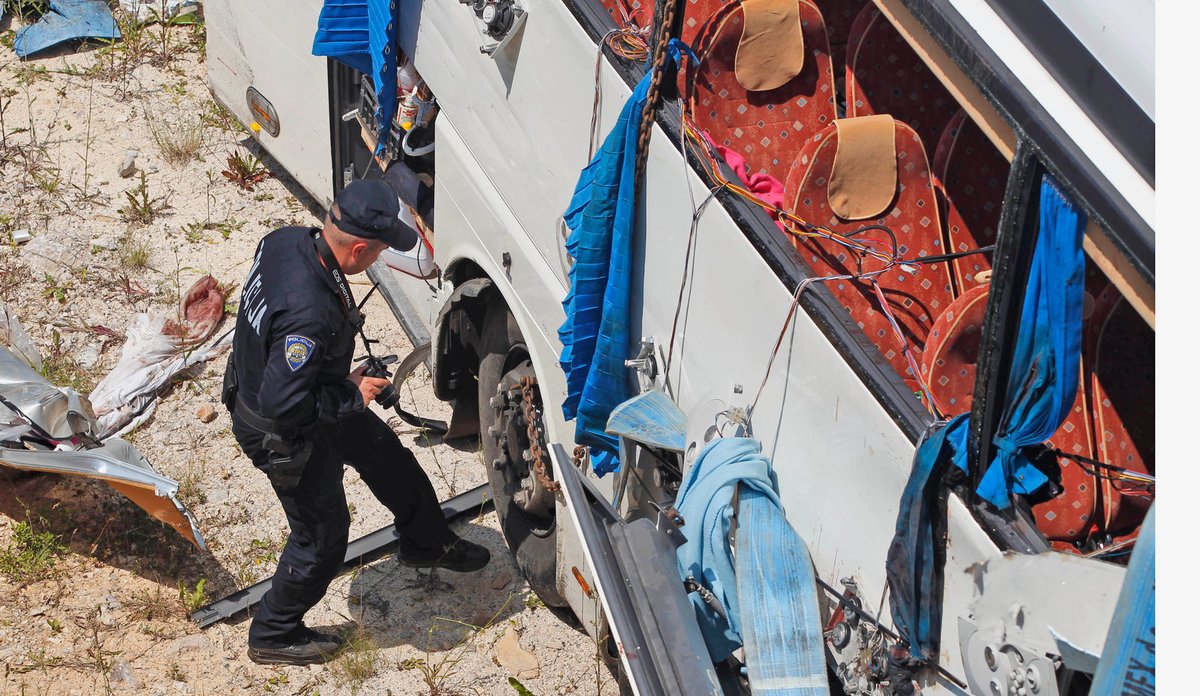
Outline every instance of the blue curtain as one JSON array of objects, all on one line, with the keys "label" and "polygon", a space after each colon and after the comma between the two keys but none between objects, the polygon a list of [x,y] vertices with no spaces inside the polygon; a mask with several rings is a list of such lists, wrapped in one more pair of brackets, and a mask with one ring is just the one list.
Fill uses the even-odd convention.
[{"label": "blue curtain", "polygon": [[625,362],[629,351],[629,314],[632,280],[632,238],[636,208],[635,167],[638,126],[650,83],[649,71],[627,100],[616,123],[597,154],[580,175],[564,219],[571,232],[565,246],[575,261],[569,273],[570,290],[563,302],[566,319],[558,331],[563,347],[559,362],[567,377],[568,392],[562,408],[567,421],[577,417],[576,442],[590,447],[593,468],[600,476],[619,467],[617,438],[604,432],[611,410],[631,396]]},{"label": "blue curtain", "polygon": [[981,480],[977,492],[984,499],[1001,509],[1008,508],[1012,494],[1030,494],[1049,481],[1022,451],[1024,447],[1041,444],[1053,434],[1069,413],[1077,394],[1080,360],[1084,274],[1082,239],[1087,217],[1061,190],[1049,174],[1043,176],[1040,201],[1039,233],[1025,294],[1017,343],[1010,371],[1005,411],[995,437],[996,455]]},{"label": "blue curtain", "polygon": [[924,661],[936,660],[941,632],[943,553],[941,531],[946,517],[943,479],[950,465],[966,470],[970,413],[964,413],[955,417],[921,443],[915,455],[912,472],[903,492],[893,540],[888,551],[886,569],[891,591],[889,603],[897,632],[908,645],[912,656]]},{"label": "blue curtain", "polygon": [[383,152],[390,134],[390,126],[397,107],[397,47],[398,21],[395,0],[325,0],[320,15],[312,49],[313,55],[330,57],[372,77],[378,106],[373,116],[378,127],[376,156]]}]

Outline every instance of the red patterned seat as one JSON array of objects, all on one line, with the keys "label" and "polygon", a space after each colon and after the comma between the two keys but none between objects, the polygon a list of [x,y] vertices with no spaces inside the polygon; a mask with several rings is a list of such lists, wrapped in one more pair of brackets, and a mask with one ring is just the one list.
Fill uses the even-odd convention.
[{"label": "red patterned seat", "polygon": [[869,0],[816,0],[815,4],[821,12],[824,19],[829,40],[835,76],[844,76],[846,65],[846,50],[854,20],[862,10],[865,5],[869,4]]},{"label": "red patterned seat", "polygon": [[739,1],[737,0],[686,0],[683,5],[684,18],[683,18],[680,37],[683,42],[695,49],[699,48],[697,43],[706,25],[725,5]]},{"label": "red patterned seat", "polygon": [[873,5],[866,5],[853,23],[847,45],[846,100],[846,116],[852,117],[886,113],[908,124],[916,131],[925,147],[932,149],[958,105],[920,58],[891,24]]},{"label": "red patterned seat", "polygon": [[[946,126],[938,142],[933,162],[933,175],[949,252],[961,252],[994,245],[1009,167],[1008,162],[963,110],[959,110]],[[991,253],[970,255],[951,261],[956,296],[980,284],[977,274],[991,268]]]},{"label": "red patterned seat", "polygon": [[[1155,435],[1154,418],[1155,375],[1153,358],[1155,341],[1154,332],[1121,296],[1118,290],[1105,279],[1098,279],[1100,288],[1095,294],[1095,308],[1085,330],[1085,345],[1090,346],[1089,369],[1090,406],[1098,460],[1143,474],[1154,474]],[[1103,487],[1103,506],[1102,531],[1118,538],[1135,532],[1153,499],[1153,492],[1122,482],[1106,481]]]},{"label": "red patterned seat", "polygon": [[689,99],[691,111],[698,125],[709,133],[714,142],[740,153],[748,161],[750,173],[763,172],[782,180],[807,140],[835,119],[833,76],[824,24],[819,12],[809,0],[798,0],[801,25],[806,54],[801,72],[778,88],[753,93],[742,86],[735,75],[734,62],[742,31],[743,15],[741,2],[725,4],[713,17],[698,40],[698,63],[689,82]]},{"label": "red patterned seat", "polygon": [[[909,259],[943,253],[937,206],[925,153],[918,135],[903,122],[894,121],[896,176],[895,193],[885,210],[869,219],[849,220],[836,214],[830,202],[829,185],[839,146],[839,125],[832,124],[810,140],[793,165],[785,184],[785,200],[797,217],[844,235],[870,225],[885,225],[896,235],[899,257]],[[914,266],[914,272],[897,267],[879,277],[879,284],[911,350],[919,354],[933,323],[953,300],[947,263]],[[869,282],[854,280],[842,280],[825,283],[869,339],[877,345],[882,355],[916,392],[920,387],[903,353],[904,344],[891,327]],[[882,263],[872,258],[859,265],[859,255],[834,242],[818,237],[793,238],[793,243],[816,275],[858,274],[880,269]],[[869,236],[883,241],[887,238],[877,230],[859,236]]]},{"label": "red patterned seat", "polygon": [[650,27],[653,21],[654,5],[653,0],[600,0],[602,5],[615,22],[618,27],[626,27],[629,23],[638,28],[645,28]]}]

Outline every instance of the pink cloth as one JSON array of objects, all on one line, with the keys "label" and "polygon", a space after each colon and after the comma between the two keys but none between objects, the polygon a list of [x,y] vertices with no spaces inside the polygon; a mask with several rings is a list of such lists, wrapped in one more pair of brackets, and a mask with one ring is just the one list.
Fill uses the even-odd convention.
[{"label": "pink cloth", "polygon": [[[769,174],[763,172],[749,173],[749,165],[746,159],[734,150],[715,144],[706,131],[703,135],[707,141],[734,171],[740,180],[745,184],[747,189],[761,200],[780,209],[784,208],[785,195],[783,183]],[[765,209],[780,229],[786,231],[785,227],[775,210],[764,206]]]}]

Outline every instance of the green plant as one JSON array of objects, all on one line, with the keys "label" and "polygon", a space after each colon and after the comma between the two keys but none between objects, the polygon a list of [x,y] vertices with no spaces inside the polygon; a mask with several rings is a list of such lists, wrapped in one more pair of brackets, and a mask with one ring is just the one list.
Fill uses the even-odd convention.
[{"label": "green plant", "polygon": [[63,625],[59,620],[52,618],[47,618],[47,624],[53,633],[56,634],[60,633],[63,629]]},{"label": "green plant", "polygon": [[39,527],[45,524],[45,520],[36,517],[33,521],[21,521],[14,524],[12,538],[8,545],[0,554],[0,573],[14,582],[30,582],[46,578],[53,574],[58,559],[67,551],[57,534]]},{"label": "green plant", "polygon": [[172,662],[169,666],[167,674],[168,678],[176,682],[186,682],[187,680],[184,672],[176,662]]},{"label": "green plant", "polygon": [[43,283],[44,287],[42,297],[49,299],[53,299],[60,304],[66,304],[68,286],[60,283],[48,272],[44,274]]},{"label": "green plant", "polygon": [[532,692],[514,677],[509,676],[508,681],[509,685],[512,686],[519,696],[535,696]]},{"label": "green plant", "polygon": [[122,218],[131,224],[140,225],[147,225],[170,207],[167,195],[156,197],[151,196],[145,171],[141,171],[138,184],[125,193],[127,200],[127,205],[119,209]]},{"label": "green plant", "polygon": [[208,600],[204,587],[206,582],[205,578],[201,578],[193,589],[189,589],[184,581],[179,581],[179,596],[182,607],[188,615],[193,613],[205,605]]},{"label": "green plant", "polygon": [[373,639],[357,625],[347,636],[339,657],[333,665],[334,672],[342,683],[356,686],[377,674],[380,663],[379,649]]},{"label": "green plant", "polygon": [[36,19],[49,10],[49,0],[2,0],[5,9],[12,14],[21,18],[26,21],[30,21]]},{"label": "green plant", "polygon": [[165,620],[171,617],[171,610],[169,606],[163,599],[161,586],[156,585],[153,592],[145,588],[140,589],[132,594],[127,603],[129,610],[132,615],[147,621]]},{"label": "green plant", "polygon": [[151,245],[147,242],[138,240],[131,234],[127,234],[118,243],[118,261],[123,268],[131,270],[146,268],[149,264]]},{"label": "green plant", "polygon": [[253,191],[256,184],[264,180],[269,176],[269,172],[261,160],[252,153],[248,152],[244,155],[236,152],[230,152],[227,157],[227,168],[221,172],[225,177],[239,187],[247,191]]}]

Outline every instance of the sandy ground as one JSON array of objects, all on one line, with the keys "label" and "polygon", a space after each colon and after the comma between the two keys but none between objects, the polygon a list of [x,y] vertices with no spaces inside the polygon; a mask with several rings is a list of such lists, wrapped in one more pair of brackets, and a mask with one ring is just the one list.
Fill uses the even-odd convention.
[{"label": "sandy ground", "polygon": [[[326,666],[273,668],[255,665],[245,657],[246,616],[200,631],[188,620],[180,588],[194,589],[201,580],[210,599],[268,577],[288,528],[266,479],[240,455],[218,396],[224,357],[178,380],[162,395],[154,418],[128,437],[162,473],[182,482],[181,495],[197,518],[210,548],[203,554],[101,482],[68,477],[17,475],[0,468],[0,552],[13,552],[13,527],[22,521],[56,533],[67,550],[37,579],[18,582],[0,574],[0,694],[211,693],[517,694],[511,676],[534,694],[612,694],[618,691],[591,638],[542,605],[517,576],[493,513],[455,524],[459,533],[490,548],[494,561],[479,574],[440,573],[432,579],[384,558],[338,578],[307,623],[359,635],[358,648]],[[267,158],[212,100],[206,85],[202,27],[148,28],[112,48],[91,44],[52,50],[24,63],[17,60],[10,47],[19,19],[0,23],[0,243],[24,229],[35,237],[27,245],[0,245],[0,298],[30,331],[58,384],[71,382],[86,394],[118,360],[129,320],[137,312],[175,313],[180,293],[206,273],[237,292],[259,237],[282,224],[315,224],[313,203],[266,158],[272,175],[247,192],[222,176],[230,152]],[[431,443],[393,417],[397,434],[417,454],[443,499],[484,482],[477,444],[457,448]],[[344,479],[352,509],[352,539],[391,522],[352,470]],[[378,294],[368,303],[368,331],[383,340],[383,351],[404,355],[410,346]],[[433,398],[428,374],[421,367],[401,392],[410,410],[445,418],[445,406]],[[131,221],[129,194],[140,197],[143,172],[146,198],[157,211],[146,221]],[[196,412],[205,405],[216,407],[217,419],[204,424]],[[133,150],[136,170],[128,179],[117,174]],[[355,292],[365,293],[367,279],[359,276]]]}]

